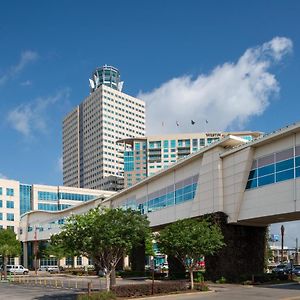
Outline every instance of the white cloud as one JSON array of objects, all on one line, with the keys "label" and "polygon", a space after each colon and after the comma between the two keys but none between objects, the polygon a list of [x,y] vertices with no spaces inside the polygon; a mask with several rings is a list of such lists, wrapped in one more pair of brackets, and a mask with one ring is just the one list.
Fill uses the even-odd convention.
[{"label": "white cloud", "polygon": [[18,63],[12,66],[8,69],[6,73],[2,74],[0,77],[0,86],[6,83],[7,81],[15,76],[21,72],[22,72],[25,67],[30,63],[38,59],[38,55],[36,52],[29,50],[22,52],[21,55],[20,59]]},{"label": "white cloud", "polygon": [[69,98],[69,89],[64,89],[66,90],[59,91],[56,95],[48,97],[41,97],[34,100],[25,104],[22,104],[11,110],[8,114],[7,120],[10,126],[25,136],[28,137],[32,136],[33,132],[46,132],[47,130],[48,110],[51,109],[51,106],[62,100]]},{"label": "white cloud", "polygon": [[26,80],[22,82],[19,84],[22,86],[31,86],[32,85],[32,81],[30,80]]},{"label": "white cloud", "polygon": [[[178,78],[174,78],[164,83],[159,87],[150,92],[145,93],[141,92],[138,97],[146,101],[147,109],[147,134],[156,134],[161,132],[170,133],[176,130],[183,132],[215,130],[218,131],[225,130],[231,126],[236,126],[241,130],[250,117],[262,114],[268,105],[272,96],[278,94],[279,90],[279,85],[274,75],[268,69],[275,63],[280,61],[284,56],[292,51],[292,41],[284,37],[277,37],[258,47],[247,49],[237,62],[228,62],[216,67],[208,74],[199,74],[196,78],[186,75]],[[191,120],[196,121],[195,125],[191,126]],[[179,127],[176,126],[176,120],[179,124]]]}]

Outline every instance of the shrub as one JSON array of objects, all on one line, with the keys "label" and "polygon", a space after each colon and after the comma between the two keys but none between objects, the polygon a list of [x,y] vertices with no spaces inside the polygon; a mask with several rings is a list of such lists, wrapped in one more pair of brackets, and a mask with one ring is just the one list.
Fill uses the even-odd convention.
[{"label": "shrub", "polygon": [[[146,283],[148,284],[136,284],[117,286],[112,287],[112,291],[116,294],[117,297],[134,297],[151,295],[152,293],[152,284]],[[153,292],[153,294],[169,293],[174,292],[183,291],[187,290],[189,286],[188,285],[185,281],[174,281],[170,282],[159,282],[154,283]]]},{"label": "shrub", "polygon": [[216,281],[216,283],[221,284],[223,284],[227,282],[225,277],[222,276],[219,280]]},{"label": "shrub", "polygon": [[88,294],[80,295],[77,298],[77,300],[112,300],[116,299],[116,295],[112,292],[111,291],[109,292],[104,292],[94,293],[89,296]]},{"label": "shrub", "polygon": [[203,282],[204,280],[204,276],[202,272],[198,271],[199,272],[194,272],[194,282]]},{"label": "shrub", "polygon": [[203,282],[199,283],[194,284],[194,288],[195,290],[204,291],[209,291],[209,289],[207,285]]},{"label": "shrub", "polygon": [[135,271],[127,270],[119,273],[122,278],[137,277],[150,277],[150,275],[151,275],[149,271],[142,272],[140,271]]}]

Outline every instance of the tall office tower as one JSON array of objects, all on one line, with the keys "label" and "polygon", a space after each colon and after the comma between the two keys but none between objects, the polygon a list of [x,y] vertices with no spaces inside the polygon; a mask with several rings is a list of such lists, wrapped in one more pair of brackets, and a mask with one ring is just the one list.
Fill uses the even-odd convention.
[{"label": "tall office tower", "polygon": [[123,188],[123,157],[120,153],[120,146],[115,142],[120,139],[145,135],[145,103],[141,100],[128,95],[122,92],[123,83],[120,79],[120,73],[116,68],[109,66],[104,66],[95,70],[89,80],[91,93],[85,100],[66,116],[63,122],[63,180],[65,186],[81,187],[94,189],[109,190],[119,190]]},{"label": "tall office tower", "polygon": [[122,152],[124,155],[124,187],[130,187],[148,176],[150,176],[163,169],[168,167],[172,164],[185,157],[229,135],[234,135],[248,141],[258,137],[262,134],[261,132],[244,131],[240,132],[217,132],[195,133],[185,133],[154,136],[130,138],[126,138],[117,142],[121,145],[123,145]]}]

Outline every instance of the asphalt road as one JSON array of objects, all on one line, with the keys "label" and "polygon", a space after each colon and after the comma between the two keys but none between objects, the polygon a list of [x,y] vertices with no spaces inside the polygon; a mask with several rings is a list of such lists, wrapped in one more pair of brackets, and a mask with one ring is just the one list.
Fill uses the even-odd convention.
[{"label": "asphalt road", "polygon": [[214,291],[206,293],[205,292],[176,295],[172,295],[156,297],[151,297],[150,300],[160,300],[164,299],[171,300],[216,300],[214,299],[223,300],[288,300],[300,300],[300,284],[292,284],[268,286],[253,286],[231,285],[228,284],[224,285],[211,285],[210,288]]},{"label": "asphalt road", "polygon": [[[292,300],[300,300],[300,284],[287,284],[268,286],[245,286],[237,285],[222,284],[218,285],[211,285],[210,287],[213,291],[208,293],[204,292],[158,296],[148,298],[152,300],[160,300],[164,299],[171,300],[212,300],[216,299],[227,300]],[[0,285],[0,300],[53,300],[57,299],[72,300],[76,300],[76,291],[72,290],[50,288],[11,284],[2,282]]]}]

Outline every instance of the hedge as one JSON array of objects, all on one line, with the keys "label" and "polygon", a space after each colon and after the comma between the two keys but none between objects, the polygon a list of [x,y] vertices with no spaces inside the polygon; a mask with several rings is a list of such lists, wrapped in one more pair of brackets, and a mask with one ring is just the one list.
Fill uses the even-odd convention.
[{"label": "hedge", "polygon": [[[129,285],[115,286],[111,289],[117,297],[132,297],[145,296],[152,295],[152,285],[151,283],[147,283],[145,284],[133,284]],[[153,290],[153,294],[158,294],[175,292],[184,291],[189,289],[189,284],[185,281],[173,281],[171,282],[155,282],[154,285]]]}]

